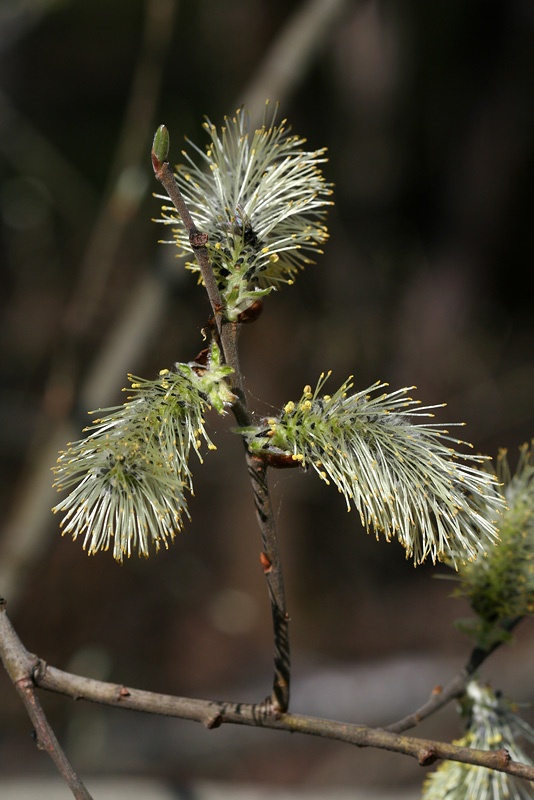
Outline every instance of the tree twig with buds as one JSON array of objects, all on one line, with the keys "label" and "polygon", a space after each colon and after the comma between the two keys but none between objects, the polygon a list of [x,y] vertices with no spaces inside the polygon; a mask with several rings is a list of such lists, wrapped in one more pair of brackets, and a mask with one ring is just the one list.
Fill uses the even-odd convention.
[{"label": "tree twig with buds", "polygon": [[[275,522],[271,504],[267,479],[267,467],[264,461],[252,455],[245,445],[248,472],[253,492],[257,519],[261,534],[263,548],[261,562],[267,582],[273,622],[274,646],[274,678],[271,696],[262,704],[278,714],[287,710],[289,702],[290,678],[290,650],[288,628],[289,618],[286,607],[283,574]],[[212,310],[226,364],[233,369],[233,390],[236,395],[233,411],[238,425],[247,426],[253,424],[243,389],[243,377],[240,369],[238,345],[239,323],[226,320],[223,315],[223,304],[206,245],[209,237],[198,230],[177,184],[167,159],[169,147],[169,135],[165,126],[160,126],[155,135],[152,150],[152,161],[156,178],[161,182],[180,217],[188,235],[189,241],[199,265]]]}]

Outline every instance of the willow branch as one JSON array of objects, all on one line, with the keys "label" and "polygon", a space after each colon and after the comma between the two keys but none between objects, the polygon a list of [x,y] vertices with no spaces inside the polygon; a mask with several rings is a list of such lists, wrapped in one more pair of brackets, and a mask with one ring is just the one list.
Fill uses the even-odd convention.
[{"label": "willow branch", "polygon": [[[453,700],[462,696],[465,692],[468,683],[482,663],[497,649],[503,644],[503,640],[499,640],[488,648],[474,647],[464,668],[443,688],[439,686],[433,690],[429,699],[419,709],[399,720],[385,727],[384,730],[395,733],[399,733],[415,726]],[[501,626],[506,633],[510,633],[524,617],[517,617],[503,622]]]},{"label": "willow branch", "polygon": [[42,688],[77,699],[82,699],[110,706],[179,718],[199,722],[210,730],[225,724],[234,724],[278,730],[340,741],[359,747],[372,747],[411,756],[422,766],[428,766],[440,759],[452,760],[493,769],[530,780],[534,780],[534,767],[513,761],[505,750],[490,751],[480,750],[442,742],[405,736],[361,725],[297,714],[284,713],[274,715],[262,710],[257,704],[249,704],[178,697],[134,689],[123,685],[109,683],[70,674],[44,664],[43,670],[36,673],[36,684]]},{"label": "willow branch", "polygon": [[158,101],[167,57],[171,43],[177,4],[172,0],[145,0],[144,7],[145,16],[142,37],[138,50],[138,56],[115,152],[112,160],[105,199],[98,213],[78,274],[77,283],[67,311],[65,323],[67,340],[73,337],[80,339],[90,330],[106,289],[109,276],[129,223],[133,219],[142,199],[142,194],[133,192],[125,193],[121,185],[120,178],[125,169],[140,168],[146,156],[146,143],[149,138]]},{"label": "willow branch", "polygon": [[273,622],[274,646],[274,673],[273,689],[270,701],[276,713],[287,711],[289,703],[290,675],[289,618],[286,607],[283,574],[275,522],[267,481],[267,466],[260,460],[247,452],[247,464],[249,477],[252,485],[257,519],[261,533],[263,550],[260,559],[267,582]]},{"label": "willow branch", "polygon": [[[274,649],[274,677],[271,697],[262,705],[278,714],[287,710],[289,702],[290,658],[288,627],[289,618],[286,607],[283,576],[274,516],[270,500],[265,463],[247,451],[247,468],[253,491],[257,520],[261,533],[263,550],[260,559],[267,580],[273,623]],[[180,191],[167,159],[169,143],[168,131],[161,125],[155,136],[151,155],[155,176],[162,184],[180,217],[188,235],[190,244],[197,260],[212,309],[225,363],[232,367],[234,384],[232,388],[238,399],[233,408],[234,415],[239,425],[248,427],[252,422],[243,388],[243,378],[239,363],[238,339],[240,324],[224,320],[222,300],[211,265],[206,245],[208,240],[207,234],[199,232]]]},{"label": "willow branch", "polygon": [[251,119],[261,121],[266,97],[276,98],[280,103],[288,103],[309,71],[313,63],[323,51],[334,31],[338,29],[343,20],[344,12],[350,12],[351,4],[346,0],[307,0],[298,5],[272,42],[240,98],[238,104],[242,104],[249,109]]},{"label": "willow branch", "polygon": [[119,684],[104,682],[72,674],[52,667],[26,651],[8,619],[4,607],[0,605],[0,654],[12,680],[31,680],[35,686],[76,699],[82,699],[113,707],[146,712],[199,722],[209,729],[217,728],[223,724],[236,724],[292,732],[340,741],[359,747],[372,747],[411,756],[422,766],[427,766],[441,758],[493,769],[529,780],[534,780],[534,767],[514,761],[505,750],[486,751],[425,739],[414,738],[367,726],[287,713],[273,714],[262,705],[235,703],[178,697],[135,689]]}]

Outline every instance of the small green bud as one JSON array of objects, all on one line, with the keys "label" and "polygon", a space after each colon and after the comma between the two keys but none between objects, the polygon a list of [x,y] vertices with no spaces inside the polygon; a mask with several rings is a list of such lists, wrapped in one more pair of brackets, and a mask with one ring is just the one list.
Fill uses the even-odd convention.
[{"label": "small green bud", "polygon": [[164,125],[160,125],[155,134],[152,147],[152,160],[155,171],[167,160],[169,149],[170,140],[168,130]]}]

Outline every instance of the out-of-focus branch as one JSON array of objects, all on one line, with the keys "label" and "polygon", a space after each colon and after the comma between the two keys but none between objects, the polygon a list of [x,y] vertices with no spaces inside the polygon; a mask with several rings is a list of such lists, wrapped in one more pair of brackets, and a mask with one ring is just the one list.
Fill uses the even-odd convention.
[{"label": "out-of-focus branch", "polygon": [[272,44],[259,68],[241,96],[239,104],[245,105],[249,112],[253,124],[258,124],[264,111],[266,97],[281,103],[287,102],[308,71],[313,61],[324,46],[330,32],[335,29],[344,10],[351,5],[347,0],[309,0],[299,6]]},{"label": "out-of-focus branch", "polygon": [[[78,282],[67,311],[66,320],[67,332],[78,337],[84,334],[93,319],[126,228],[137,211],[146,187],[144,165],[147,147],[150,138],[177,7],[177,0],[147,0],[145,7],[145,22],[140,54],[132,81],[128,103],[124,116],[121,132],[112,161],[108,180],[109,188],[99,212],[79,271]],[[128,185],[138,186],[140,191],[124,191],[124,181],[126,170],[133,179]]]},{"label": "out-of-focus branch", "polygon": [[[5,93],[0,88],[0,151],[2,158],[20,173],[40,181],[47,187],[63,217],[79,227],[80,219],[90,219],[94,214],[98,200],[97,193],[80,172],[66,160],[62,153],[55,147],[20,114]],[[76,197],[76,203],[72,202],[72,197]]]},{"label": "out-of-focus branch", "polygon": [[[92,320],[114,259],[128,225],[141,201],[141,193],[123,193],[121,177],[127,171],[141,174],[140,165],[145,159],[177,6],[177,0],[147,0],[143,41],[120,136],[110,174],[110,188],[99,212],[80,270],[80,277],[67,311],[59,349],[55,356],[45,392],[48,398],[61,396],[60,409],[47,401],[46,413],[28,464],[28,469],[13,509],[5,525],[0,543],[0,587],[13,604],[24,585],[24,577],[41,555],[45,545],[43,534],[55,497],[49,470],[66,442],[78,436],[78,425],[69,415],[76,400],[84,407],[88,396],[99,397],[95,405],[111,403],[134,357],[140,359],[163,313],[165,293],[161,280],[148,273],[131,296],[124,312],[83,380],[79,380],[76,350]],[[73,188],[67,195],[77,197],[76,214],[80,214],[77,191]],[[137,312],[135,324],[131,324],[132,312]],[[127,344],[123,332],[128,329]]]}]

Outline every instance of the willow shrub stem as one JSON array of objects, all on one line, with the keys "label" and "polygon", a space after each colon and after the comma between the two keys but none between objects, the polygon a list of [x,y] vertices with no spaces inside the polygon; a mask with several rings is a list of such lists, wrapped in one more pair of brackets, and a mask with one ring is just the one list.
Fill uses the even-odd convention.
[{"label": "willow shrub stem", "polygon": [[[253,456],[247,451],[247,468],[253,491],[257,519],[261,532],[263,551],[261,555],[261,562],[267,582],[273,622],[274,648],[274,679],[271,697],[263,704],[277,714],[286,712],[289,702],[290,676],[290,656],[288,626],[289,619],[286,607],[283,575],[275,522],[271,504],[267,480],[267,467],[261,459]],[[168,135],[163,126],[158,130],[152,152],[152,159],[155,176],[162,184],[180,217],[189,237],[189,241],[200,268],[203,280],[213,312],[216,329],[224,356],[225,363],[233,368],[234,391],[238,399],[233,409],[234,415],[239,425],[246,426],[252,423],[243,388],[243,377],[240,369],[238,346],[239,325],[224,319],[222,300],[210,262],[206,246],[208,237],[197,229],[174,177],[172,170],[165,158],[168,150]]]},{"label": "willow shrub stem", "polygon": [[[533,781],[534,767],[513,760],[505,750],[481,750],[453,744],[405,736],[367,726],[287,713],[272,714],[264,705],[214,701],[158,694],[76,675],[54,668],[27,651],[9,621],[4,605],[0,604],[0,656],[13,683],[28,680],[32,687],[40,687],[78,700],[82,699],[114,707],[174,717],[199,722],[211,730],[223,724],[237,724],[293,732],[341,741],[359,747],[372,747],[408,755],[416,759],[421,766],[427,766],[439,759],[446,759],[493,769]],[[90,800],[90,795],[82,792],[74,796]]]}]

